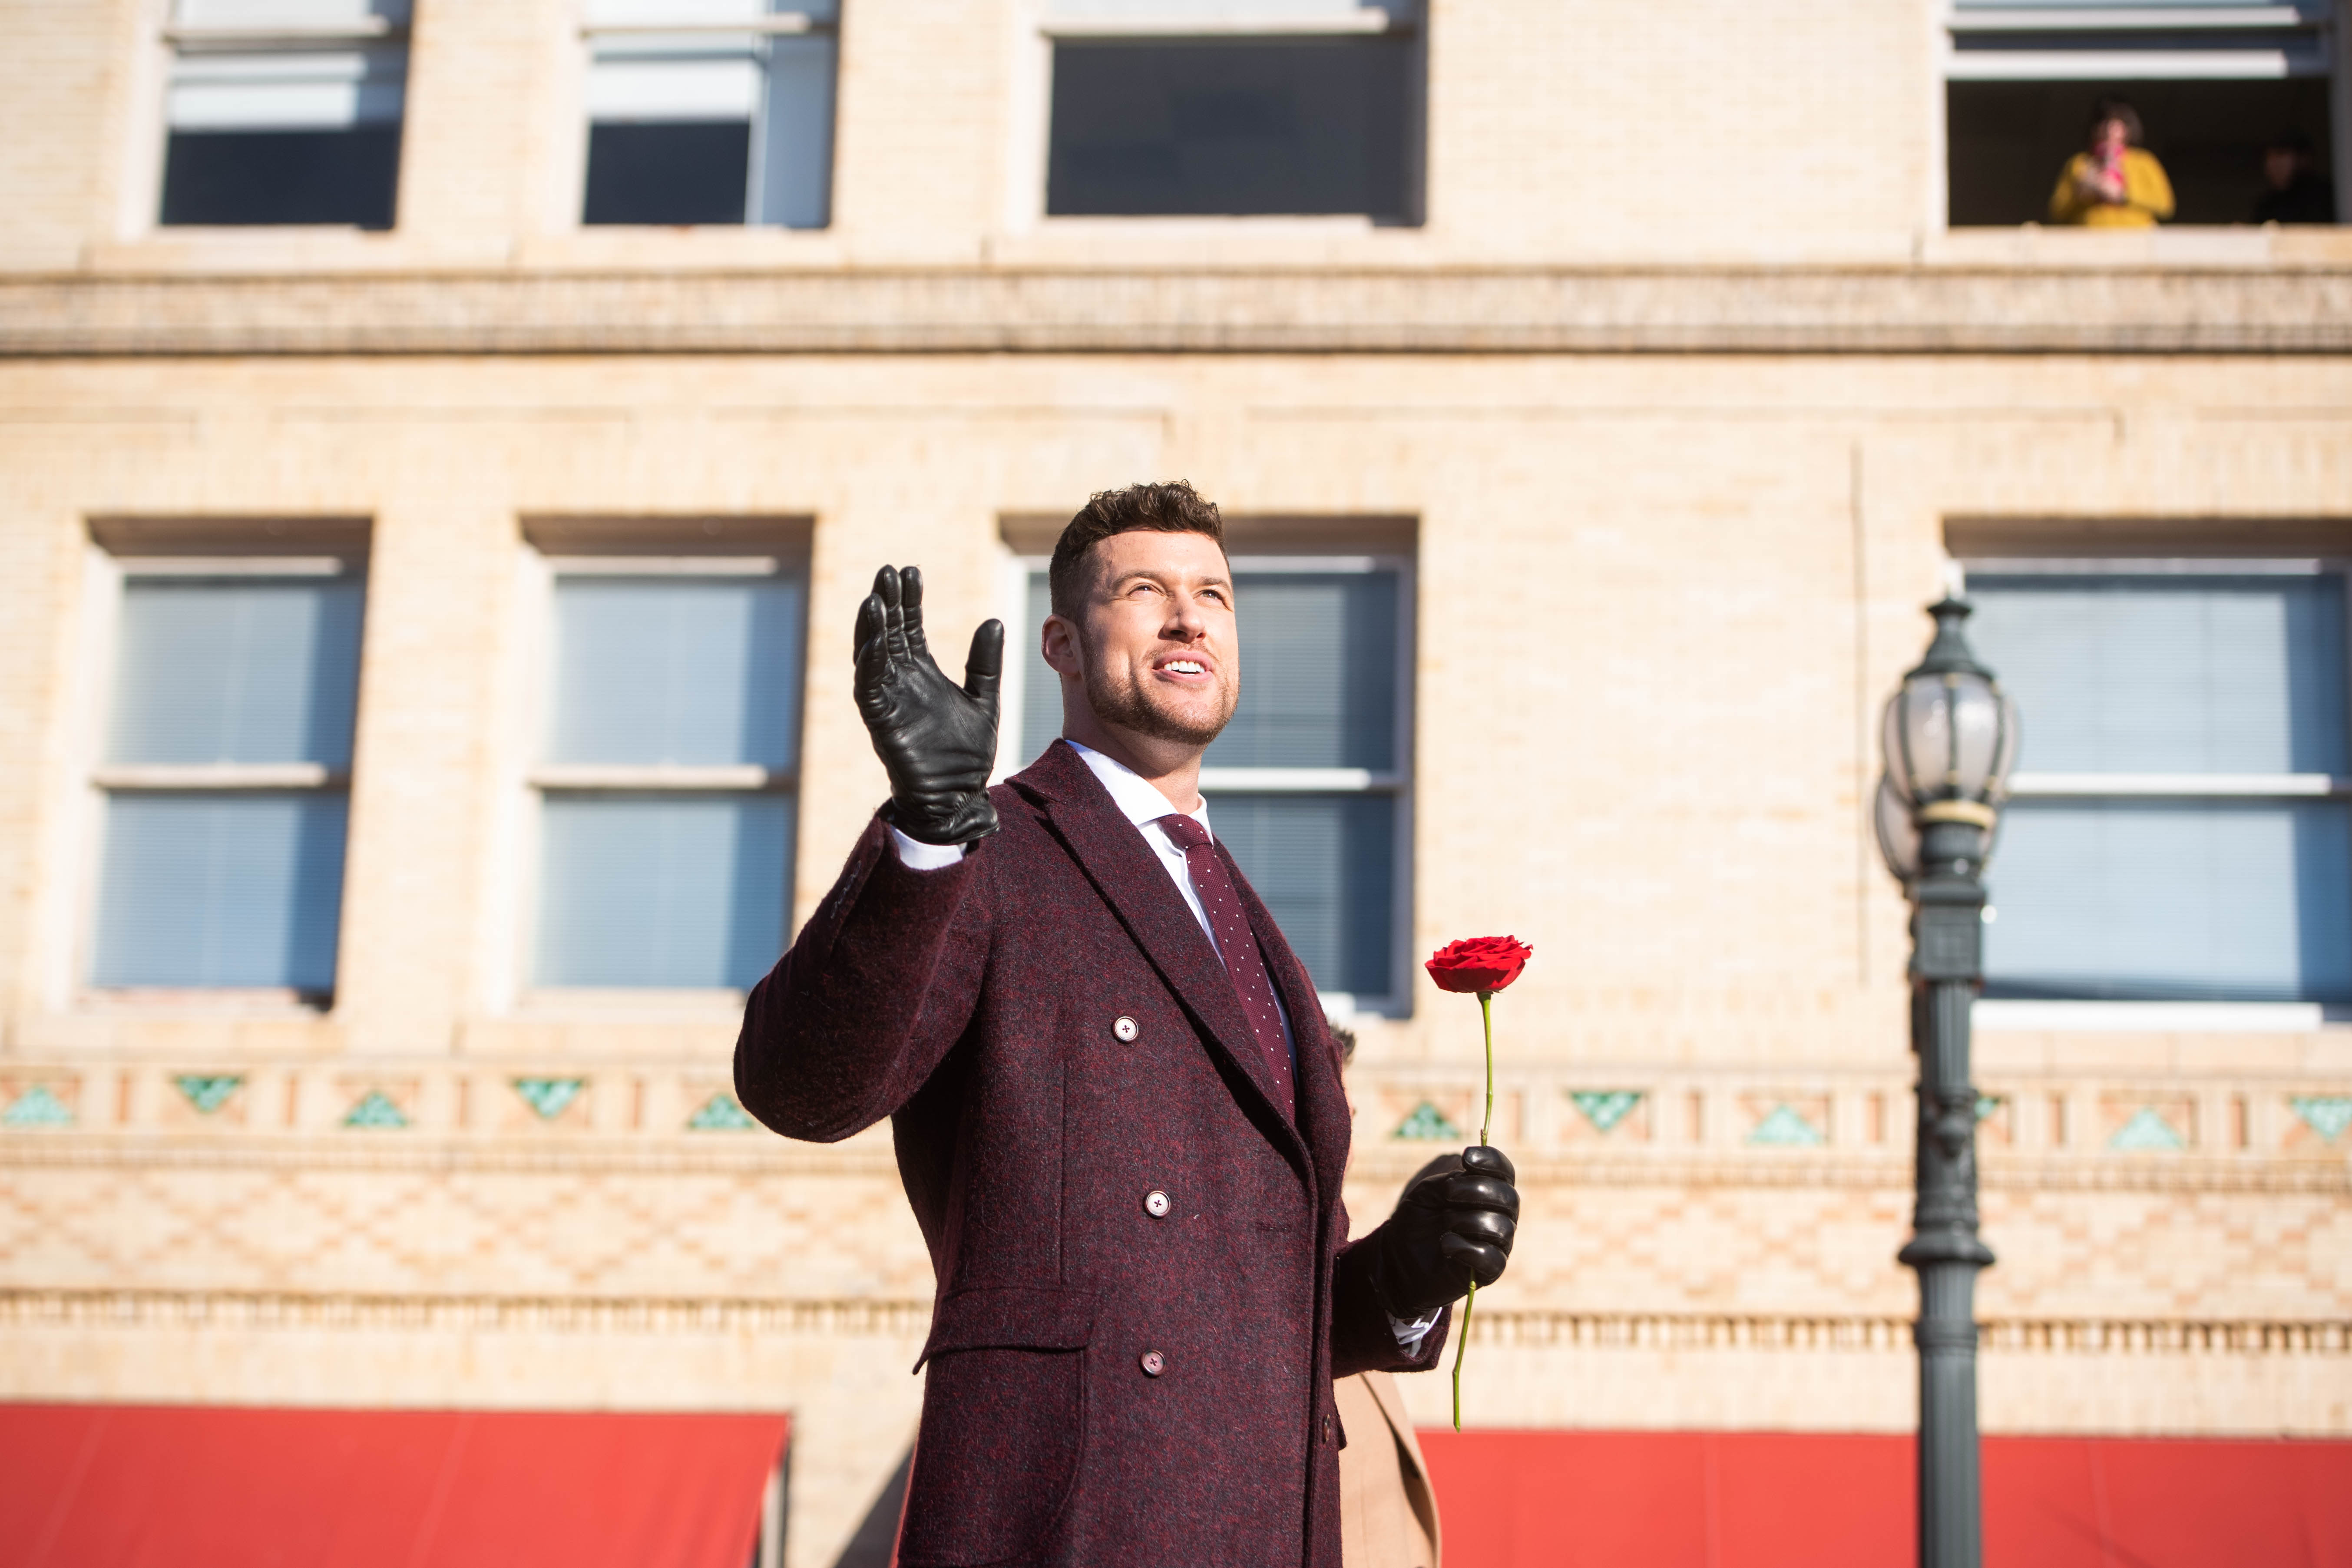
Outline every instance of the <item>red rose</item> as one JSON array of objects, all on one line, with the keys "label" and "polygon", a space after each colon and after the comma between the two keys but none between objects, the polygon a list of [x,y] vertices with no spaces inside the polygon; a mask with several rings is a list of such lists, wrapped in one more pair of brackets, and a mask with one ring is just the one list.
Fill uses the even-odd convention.
[{"label": "red rose", "polygon": [[1509,936],[1466,939],[1454,942],[1440,949],[1425,963],[1426,969],[1439,987],[1449,992],[1469,994],[1491,994],[1506,988],[1517,979],[1532,953],[1532,949]]}]

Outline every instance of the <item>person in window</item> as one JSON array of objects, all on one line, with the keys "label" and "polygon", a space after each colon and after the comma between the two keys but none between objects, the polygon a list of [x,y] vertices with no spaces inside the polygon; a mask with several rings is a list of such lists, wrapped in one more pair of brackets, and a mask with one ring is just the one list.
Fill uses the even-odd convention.
[{"label": "person in window", "polygon": [[749,996],[734,1068],[741,1105],[791,1138],[835,1142],[884,1120],[939,1281],[898,1561],[908,1566],[982,1563],[1174,1568],[1271,1563],[1340,1568],[1339,1376],[1434,1366],[1458,1300],[1504,1273],[1519,1205],[1508,1158],[1482,1143],[1415,1177],[1387,1221],[1357,1237],[1340,1196],[1351,1131],[1334,1047],[1312,982],[1212,826],[1199,786],[1202,754],[1235,712],[1242,679],[1232,578],[1218,509],[1180,481],[1102,492],[1076,515],[1055,549],[1040,653],[1059,679],[1064,733],[1032,765],[992,789],[1004,628],[983,623],[958,685],[927,651],[919,572],[884,567],[857,616],[853,693],[892,788],[791,950]]},{"label": "person in window", "polygon": [[2315,147],[2309,136],[2294,133],[2274,139],[2264,152],[2265,189],[2255,204],[2250,220],[2254,224],[2333,224],[2336,220],[2336,204],[2332,186],[2317,171]]},{"label": "person in window", "polygon": [[2091,120],[2086,150],[2072,157],[2062,173],[2049,204],[2049,219],[2053,224],[2099,227],[2148,227],[2172,216],[2176,200],[2160,162],[2142,146],[2143,128],[2137,111],[2127,103],[2108,99],[2100,102]]}]

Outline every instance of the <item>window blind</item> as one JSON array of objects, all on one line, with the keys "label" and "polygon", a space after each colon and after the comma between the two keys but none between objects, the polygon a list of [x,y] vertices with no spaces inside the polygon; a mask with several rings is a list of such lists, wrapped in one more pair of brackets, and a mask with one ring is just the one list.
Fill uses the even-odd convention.
[{"label": "window blind", "polygon": [[2346,773],[2347,690],[2342,582],[2336,576],[2005,575],[1970,574],[1969,642],[2021,707],[2021,768],[2034,772],[2209,773]]},{"label": "window blind", "polygon": [[753,764],[782,771],[795,765],[804,590],[797,578],[581,577],[559,578],[555,591],[555,680],[547,759],[559,763],[718,765]]},{"label": "window blind", "polygon": [[542,805],[544,863],[538,962],[538,981],[548,985],[747,989],[772,966],[782,949],[787,867],[793,829],[793,802],[784,796],[550,794]]},{"label": "window blind", "polygon": [[1048,22],[1110,22],[1144,24],[1158,31],[1175,33],[1190,28],[1202,32],[1244,26],[1272,31],[1286,25],[1318,29],[1360,23],[1376,16],[1392,23],[1408,23],[1419,16],[1419,0],[1048,0],[1045,9]]},{"label": "window blind", "polygon": [[411,18],[411,0],[177,0],[173,9],[174,22],[182,27],[248,29],[289,28],[317,29],[405,26]]},{"label": "window blind", "polygon": [[1391,992],[1394,901],[1395,799],[1384,795],[1268,795],[1219,791],[1209,796],[1211,827],[1234,857],[1320,991],[1378,996]]},{"label": "window blind", "polygon": [[172,131],[331,131],[394,124],[401,119],[404,97],[406,46],[392,44],[362,47],[285,48],[264,51],[181,53],[173,61],[167,98],[167,122]]},{"label": "window blind", "polygon": [[92,980],[101,986],[281,987],[315,994],[331,989],[334,976],[347,809],[341,792],[259,792],[180,794],[115,792],[108,800]]},{"label": "window blind", "polygon": [[[1398,767],[1400,580],[1396,572],[1310,574],[1257,573],[1235,571],[1236,617],[1244,669],[1242,696],[1232,721],[1203,760],[1214,767],[1351,767],[1383,772]],[[1046,574],[1038,571],[1029,580],[1021,725],[1023,756],[1033,761],[1061,731],[1060,677],[1044,662],[1036,631],[1051,610]]]},{"label": "window blind", "polygon": [[121,763],[309,763],[341,770],[352,758],[363,588],[356,579],[133,577],[123,584],[108,758]]},{"label": "window blind", "polygon": [[1244,672],[1242,697],[1232,721],[1203,759],[1208,767],[1347,767],[1385,772],[1396,765],[1398,635],[1398,580],[1396,573],[1252,574],[1236,571],[1235,600]]},{"label": "window blind", "polygon": [[2304,800],[2019,800],[2008,805],[1987,878],[1997,917],[1986,929],[1987,995],[2012,996],[2273,1001],[2352,1000],[2352,808],[2341,802]]}]

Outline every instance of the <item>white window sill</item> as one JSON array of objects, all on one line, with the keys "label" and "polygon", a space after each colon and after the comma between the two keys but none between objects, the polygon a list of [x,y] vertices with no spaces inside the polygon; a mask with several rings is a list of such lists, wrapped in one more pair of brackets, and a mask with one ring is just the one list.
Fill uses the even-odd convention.
[{"label": "white window sill", "polygon": [[1985,1031],[2180,1033],[2297,1033],[2315,1031],[2330,1024],[2352,1021],[2352,1009],[2315,1003],[2225,1003],[2058,1001],[1984,998],[1973,1005],[1974,1027]]}]

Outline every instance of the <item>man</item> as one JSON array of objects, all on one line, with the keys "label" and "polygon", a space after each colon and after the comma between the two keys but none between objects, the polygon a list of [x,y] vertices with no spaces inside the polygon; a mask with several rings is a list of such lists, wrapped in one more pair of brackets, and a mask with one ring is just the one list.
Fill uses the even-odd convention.
[{"label": "man", "polygon": [[2333,224],[2336,217],[2333,184],[2319,175],[2315,144],[2307,135],[2293,132],[2276,138],[2263,150],[2264,188],[2249,216],[2252,224]]},{"label": "man", "polygon": [[1438,1360],[1450,1302],[1502,1274],[1518,1206],[1508,1160],[1482,1147],[1415,1181],[1387,1224],[1352,1244],[1339,1191],[1349,1136],[1337,1060],[1310,981],[1209,825],[1197,788],[1202,754],[1235,710],[1241,679],[1232,584],[1217,510],[1181,482],[1100,494],[1076,516],[1055,551],[1042,652],[1061,681],[1065,734],[1028,770],[991,791],[1003,630],[992,620],[976,632],[961,689],[937,668],[924,644],[919,574],[883,568],[857,619],[856,693],[893,791],[793,949],[750,998],[735,1065],[741,1102],[780,1133],[830,1142],[891,1117],[898,1164],[938,1275],[925,1394],[900,1542],[901,1563],[1339,1566],[1336,1372],[1426,1369]]}]

